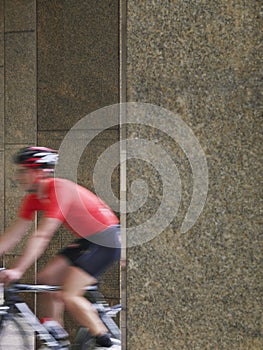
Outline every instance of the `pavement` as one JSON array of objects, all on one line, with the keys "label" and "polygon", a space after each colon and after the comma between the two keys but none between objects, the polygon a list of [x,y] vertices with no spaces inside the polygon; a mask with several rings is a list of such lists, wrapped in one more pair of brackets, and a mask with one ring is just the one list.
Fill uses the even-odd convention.
[{"label": "pavement", "polygon": [[[9,323],[4,329],[0,336],[0,350],[22,350],[22,344],[21,335],[19,331],[14,325]],[[34,350],[35,348],[35,340],[34,333],[30,327],[26,324],[23,324],[23,334],[26,336],[27,340],[27,350]],[[22,319],[20,322],[22,323]]]}]

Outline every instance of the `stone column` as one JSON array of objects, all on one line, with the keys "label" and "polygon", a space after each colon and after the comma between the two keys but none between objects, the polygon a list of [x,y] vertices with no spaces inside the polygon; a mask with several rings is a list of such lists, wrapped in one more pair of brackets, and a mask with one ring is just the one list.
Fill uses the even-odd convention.
[{"label": "stone column", "polygon": [[[139,1],[127,0],[127,100],[151,104],[166,109],[159,114],[159,125],[128,125],[128,136],[134,140],[143,139],[153,141],[143,150],[152,156],[148,159],[128,160],[127,185],[139,178],[148,184],[148,196],[138,210],[128,215],[128,227],[135,227],[149,221],[157,211],[164,199],[164,185],[162,175],[159,170],[166,165],[167,175],[181,193],[180,205],[176,213],[179,196],[166,202],[167,213],[175,209],[174,219],[158,234],[159,224],[165,221],[165,210],[152,225],[153,239],[141,245],[139,241],[128,249],[127,266],[127,349],[168,349],[172,350],[195,349],[259,349],[263,348],[262,333],[262,303],[261,299],[262,277],[262,251],[260,247],[260,179],[262,171],[260,156],[262,144],[261,130],[262,126],[262,45],[262,9],[259,1],[226,0],[214,1]],[[194,194],[202,198],[207,189],[198,187],[194,171],[199,166],[208,166],[208,187],[205,203],[197,201],[192,208],[192,217],[198,212],[198,218],[190,228],[182,231],[182,226]],[[202,148],[207,162],[195,164],[194,136]],[[171,161],[167,162],[164,157],[154,159],[158,146],[168,154]],[[139,187],[133,187],[128,193],[128,198],[141,197]],[[141,122],[143,113],[148,108],[138,105],[137,117]],[[129,144],[126,149],[128,154],[133,152],[137,144]],[[187,125],[186,130],[179,126],[181,121]],[[130,116],[136,123],[136,112]],[[184,141],[189,142],[188,153]],[[174,114],[174,127],[170,121]],[[141,241],[146,233],[142,229]]]}]

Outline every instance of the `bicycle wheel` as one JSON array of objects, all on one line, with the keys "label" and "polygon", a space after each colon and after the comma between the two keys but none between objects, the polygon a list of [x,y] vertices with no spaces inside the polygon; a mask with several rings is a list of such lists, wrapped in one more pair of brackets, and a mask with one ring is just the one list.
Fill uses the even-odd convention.
[{"label": "bicycle wheel", "polygon": [[32,330],[30,331],[29,327],[27,326],[22,318],[18,316],[13,316],[9,317],[5,317],[1,320],[0,333],[0,350],[34,350],[34,336]]}]

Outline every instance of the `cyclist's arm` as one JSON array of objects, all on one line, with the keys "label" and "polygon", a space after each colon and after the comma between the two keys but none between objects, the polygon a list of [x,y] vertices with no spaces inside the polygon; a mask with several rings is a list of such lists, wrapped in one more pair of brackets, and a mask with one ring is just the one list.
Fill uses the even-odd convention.
[{"label": "cyclist's arm", "polygon": [[17,270],[22,275],[35,261],[37,259],[41,256],[47,247],[53,235],[57,230],[60,226],[62,222],[60,220],[53,218],[42,218],[39,223],[38,227],[29,238],[22,256],[17,260],[13,269]]},{"label": "cyclist's arm", "polygon": [[31,225],[31,221],[20,218],[19,218],[11,225],[10,225],[0,237],[0,256],[4,254],[6,252],[10,250],[20,241]]}]

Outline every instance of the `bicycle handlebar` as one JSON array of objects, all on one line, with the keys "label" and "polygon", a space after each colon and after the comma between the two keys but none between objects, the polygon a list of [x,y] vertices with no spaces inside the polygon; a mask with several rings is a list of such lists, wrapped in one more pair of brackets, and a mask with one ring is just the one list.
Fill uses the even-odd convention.
[{"label": "bicycle handlebar", "polygon": [[[11,290],[14,292],[44,292],[57,291],[61,290],[62,287],[60,286],[56,286],[41,284],[24,284],[17,282],[18,283],[13,283],[9,286],[4,288],[7,290]],[[98,289],[97,285],[91,285],[93,286],[88,286],[83,289],[86,291],[94,291],[98,290]],[[1,269],[0,267],[0,273],[6,269],[2,267]]]},{"label": "bicycle handlebar", "polygon": [[[61,290],[62,287],[61,286],[57,286],[37,284],[26,284],[16,283],[7,288],[13,289],[14,291],[21,292],[42,292],[57,291]],[[89,286],[84,288],[84,290],[89,291],[94,291],[98,289],[99,288],[95,285],[93,286]]]}]

